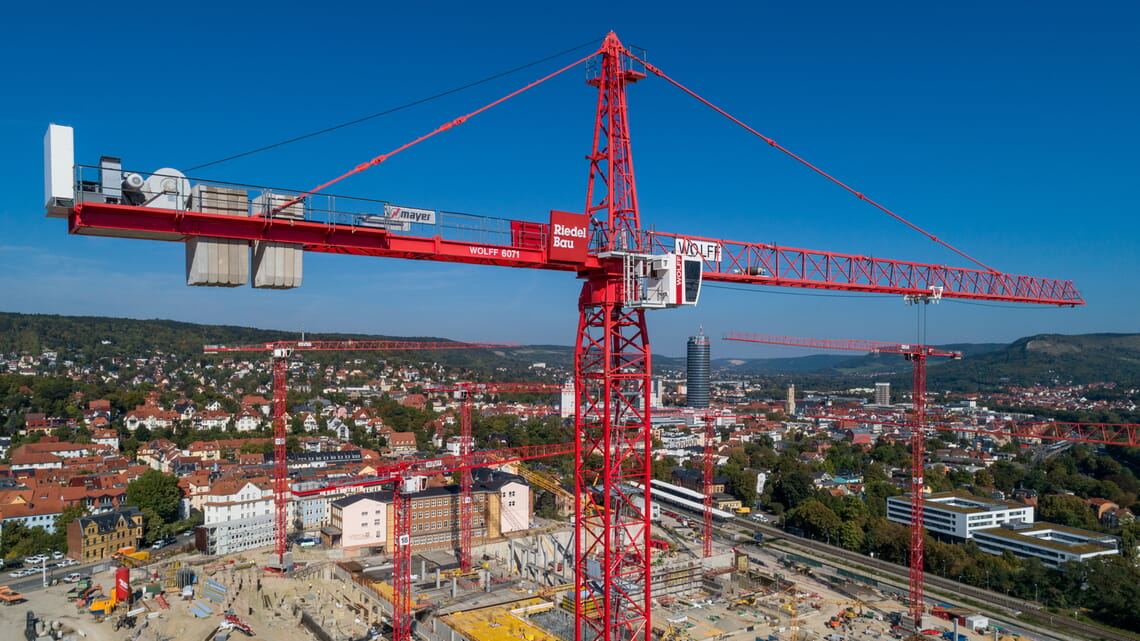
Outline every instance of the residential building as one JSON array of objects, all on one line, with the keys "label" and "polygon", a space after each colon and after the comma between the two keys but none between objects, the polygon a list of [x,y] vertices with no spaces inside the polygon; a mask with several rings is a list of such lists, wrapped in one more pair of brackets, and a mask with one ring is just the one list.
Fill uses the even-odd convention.
[{"label": "residential building", "polygon": [[106,428],[97,428],[93,429],[91,439],[93,443],[103,445],[115,451],[119,451],[119,436],[117,430]]},{"label": "residential building", "polygon": [[197,546],[200,551],[209,554],[225,554],[270,545],[274,542],[273,521],[273,496],[272,485],[267,477],[246,478],[229,477],[216,480],[202,499],[203,524],[198,530]]},{"label": "residential building", "polygon": [[[1009,523],[1034,523],[1034,508],[1018,502],[982,498],[960,491],[932,493],[924,499],[923,507],[925,528],[932,534],[953,540],[962,541],[973,538],[975,531],[997,527]],[[911,494],[887,498],[887,515],[889,520],[909,525],[911,518]]]},{"label": "residential building", "polygon": [[68,556],[83,563],[109,559],[121,548],[140,545],[143,534],[143,517],[138,508],[130,507],[118,511],[97,515],[80,517],[72,521],[68,526],[67,532]]},{"label": "residential building", "polygon": [[393,432],[388,437],[388,447],[396,454],[402,455],[414,453],[418,448],[414,433],[410,432]]}]

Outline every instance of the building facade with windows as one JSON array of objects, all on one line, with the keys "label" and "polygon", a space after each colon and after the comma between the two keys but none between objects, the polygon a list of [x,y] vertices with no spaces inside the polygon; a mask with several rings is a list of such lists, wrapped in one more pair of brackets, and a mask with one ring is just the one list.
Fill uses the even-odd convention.
[{"label": "building facade with windows", "polygon": [[137,547],[143,538],[143,517],[138,508],[128,507],[118,511],[90,516],[80,516],[67,525],[67,556],[83,563],[110,559],[120,548]]},{"label": "building facade with windows", "polygon": [[203,524],[196,529],[196,548],[207,554],[226,554],[274,544],[273,486],[267,477],[247,478],[234,477],[216,480],[202,500]]},{"label": "building facade with windows", "polygon": [[1049,523],[1040,522],[1032,524],[1014,524],[973,532],[973,538],[981,550],[997,555],[1007,551],[1021,558],[1037,558],[1046,566],[1057,568],[1068,561],[1083,562],[1099,556],[1118,554],[1122,539],[1111,535]]},{"label": "building facade with windows", "polygon": [[[958,541],[972,539],[976,531],[993,528],[1012,523],[1034,523],[1034,508],[1017,502],[981,498],[964,492],[953,491],[929,494],[923,501],[924,526],[931,534]],[[887,498],[887,515],[889,520],[909,525],[911,519],[912,499],[910,494]]]},{"label": "building facade with windows", "polygon": [[[476,470],[472,494],[472,536],[476,545],[509,533],[529,529],[533,516],[533,507],[530,488],[521,477],[504,473]],[[392,491],[379,491],[340,498],[330,503],[329,526],[322,529],[325,544],[351,551],[380,550],[388,551],[394,538],[394,515]],[[410,536],[413,551],[458,548],[460,534],[459,511],[459,487],[455,485],[425,488],[417,493],[404,493],[404,499],[410,501]]]}]

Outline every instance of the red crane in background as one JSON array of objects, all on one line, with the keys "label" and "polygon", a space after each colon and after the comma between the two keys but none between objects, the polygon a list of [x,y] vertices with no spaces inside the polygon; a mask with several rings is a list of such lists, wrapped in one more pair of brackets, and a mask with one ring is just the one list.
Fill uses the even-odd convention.
[{"label": "red crane in background", "polygon": [[529,446],[432,459],[397,463],[377,471],[376,475],[367,479],[353,479],[310,490],[293,492],[297,496],[307,496],[343,490],[348,487],[366,487],[391,483],[393,487],[393,502],[394,516],[393,539],[388,543],[393,560],[393,639],[411,639],[412,611],[411,582],[411,552],[412,544],[410,502],[404,495],[403,482],[412,477],[458,473],[468,473],[475,468],[572,453],[575,446],[569,442],[555,445]]},{"label": "red crane in background", "polygon": [[286,411],[288,358],[296,351],[410,350],[462,349],[514,347],[518,345],[487,343],[468,343],[447,341],[425,342],[403,341],[304,341],[280,341],[238,346],[204,345],[204,353],[246,352],[270,352],[272,356],[273,388],[273,400],[272,417],[274,428],[274,553],[279,571],[286,571],[287,535],[288,476],[286,458],[286,431],[284,418]]},{"label": "red crane in background", "polygon": [[682,416],[694,416],[702,419],[703,427],[702,485],[703,489],[703,508],[702,512],[703,522],[703,558],[708,558],[712,556],[713,513],[713,488],[716,429],[716,423],[717,417],[721,416],[720,410],[712,409],[687,409],[679,411],[663,410],[656,411],[655,415]]},{"label": "red crane in background", "polygon": [[[474,439],[472,433],[472,406],[475,393],[484,393],[560,392],[563,386],[549,383],[461,383],[454,386],[429,388],[424,391],[433,391],[462,392],[463,398],[461,409],[459,455],[463,457],[469,456],[474,448]],[[459,557],[460,569],[465,572],[470,571],[472,566],[473,516],[472,472],[470,467],[464,467],[460,473],[460,506]]]},{"label": "red crane in background", "polygon": [[[648,641],[650,634],[650,351],[644,310],[696,303],[701,280],[892,294],[1062,305],[1084,305],[1072,282],[1004,274],[974,260],[830,176],[687,89],[623,45],[611,31],[596,52],[390,152],[360,164],[344,175],[307,192],[294,192],[279,202],[280,191],[264,190],[262,195],[283,205],[232,214],[195,211],[192,201],[181,202],[177,177],[153,187],[164,199],[135,204],[83,173],[114,174],[114,169],[74,167],[71,150],[49,157],[47,215],[67,218],[69,233],[182,242],[215,239],[331,253],[468,263],[574,272],[582,281],[575,355],[576,618],[575,637],[609,641]],[[663,78],[763,140],[864,201],[977,264],[979,268],[961,268],[652,231],[643,228],[637,203],[625,89],[650,73]],[[339,180],[382,163],[406,148],[464,123],[485,110],[587,61],[587,82],[598,90],[584,215],[550,212],[550,224],[476,217],[423,210],[409,212],[383,202],[313,195]],[[603,503],[593,510],[584,497],[591,486],[600,486]]]},{"label": "red crane in background", "polygon": [[925,459],[924,440],[926,426],[925,409],[926,385],[926,359],[931,356],[961,359],[961,352],[944,350],[926,345],[892,343],[860,340],[816,339],[732,332],[725,335],[726,340],[817,348],[879,353],[901,354],[913,364],[912,392],[913,406],[913,425],[911,429],[911,533],[909,583],[909,612],[914,621],[915,629],[921,629],[924,595],[924,519],[923,508]]}]

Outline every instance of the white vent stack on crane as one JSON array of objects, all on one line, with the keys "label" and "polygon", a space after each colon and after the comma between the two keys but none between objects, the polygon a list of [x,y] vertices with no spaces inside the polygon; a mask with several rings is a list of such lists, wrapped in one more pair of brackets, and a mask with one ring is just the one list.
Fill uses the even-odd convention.
[{"label": "white vent stack on crane", "polygon": [[[45,202],[48,217],[67,218],[76,204],[84,202],[110,203],[177,211],[189,211],[229,216],[256,216],[303,220],[305,204],[303,200],[282,208],[292,197],[267,191],[251,199],[248,190],[190,181],[179,169],[162,168],[150,173],[123,172],[120,158],[102,156],[97,172],[98,180],[86,180],[88,168],[76,166],[74,160],[74,132],[72,127],[50,124],[44,138]],[[303,248],[299,245],[275,242],[254,242],[251,260],[250,242],[242,239],[199,237],[186,238],[162,232],[120,231],[114,236],[156,240],[179,240],[185,243],[187,284],[197,286],[234,287],[251,282],[254,288],[287,289],[301,286],[303,272]]]}]

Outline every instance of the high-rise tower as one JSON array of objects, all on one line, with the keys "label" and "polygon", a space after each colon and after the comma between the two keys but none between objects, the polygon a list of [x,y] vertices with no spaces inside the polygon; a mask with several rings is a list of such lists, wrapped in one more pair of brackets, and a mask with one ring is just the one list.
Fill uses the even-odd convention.
[{"label": "high-rise tower", "polygon": [[875,385],[875,405],[891,405],[890,383],[888,382],[877,382]]},{"label": "high-rise tower", "polygon": [[703,334],[703,328],[701,328],[697,336],[689,336],[687,348],[687,407],[698,408],[704,409],[709,407],[710,345],[708,336]]},{"label": "high-rise tower", "polygon": [[787,389],[786,414],[793,417],[796,413],[795,388],[795,384],[790,384]]}]

